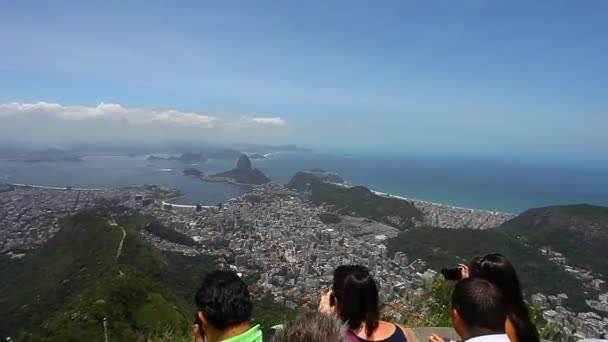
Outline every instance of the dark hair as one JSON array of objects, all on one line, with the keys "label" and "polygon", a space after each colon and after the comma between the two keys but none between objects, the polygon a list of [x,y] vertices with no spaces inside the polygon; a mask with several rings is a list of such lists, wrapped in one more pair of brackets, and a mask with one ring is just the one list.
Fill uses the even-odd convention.
[{"label": "dark hair", "polygon": [[472,330],[479,329],[486,329],[495,332],[504,332],[507,313],[507,304],[505,298],[497,286],[484,279],[473,277],[458,281],[455,285],[452,295],[452,307],[457,310],[460,317],[467,327]]},{"label": "dark hair", "polygon": [[506,298],[508,305],[508,315],[515,328],[517,337],[519,341],[539,341],[539,336],[536,328],[529,318],[529,311],[524,299],[520,282],[515,269],[508,259],[499,254],[489,254],[481,258],[474,258],[471,269],[471,276],[476,277],[480,277],[489,281],[497,286]]},{"label": "dark hair", "polygon": [[247,286],[236,273],[229,271],[214,271],[203,280],[202,284],[195,297],[198,310],[203,312],[208,322],[215,328],[222,331],[250,320],[252,311],[252,303]]},{"label": "dark hair", "polygon": [[380,314],[379,309],[378,289],[376,283],[369,273],[368,269],[363,266],[353,265],[344,265],[337,268],[334,272],[333,286],[332,291],[338,302],[339,306],[339,317],[348,324],[349,329],[355,329],[360,327],[362,323],[365,323],[367,336],[371,336],[378,326]]}]

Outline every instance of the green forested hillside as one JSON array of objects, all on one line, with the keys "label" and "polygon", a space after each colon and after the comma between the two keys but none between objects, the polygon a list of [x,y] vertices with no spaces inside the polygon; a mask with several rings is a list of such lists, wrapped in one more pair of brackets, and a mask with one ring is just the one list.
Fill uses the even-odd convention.
[{"label": "green forested hillside", "polygon": [[[107,317],[109,341],[143,341],[156,336],[163,341],[188,341],[195,312],[194,295],[205,275],[216,268],[215,259],[207,256],[190,257],[177,253],[160,251],[143,239],[138,231],[151,223],[168,236],[179,236],[166,227],[159,228],[159,223],[148,217],[137,214],[129,214],[125,208],[113,207],[109,203],[66,219],[63,228],[49,241],[33,253],[22,259],[11,259],[4,255],[0,256],[0,276],[3,280],[0,284],[0,340],[10,336],[15,341],[103,341],[103,319]],[[278,324],[293,316],[294,311],[274,302],[267,295],[254,299],[254,321],[268,325]],[[122,227],[126,234],[120,256],[116,258],[119,244],[123,236]],[[122,214],[109,221],[111,212]]]},{"label": "green forested hillside", "polygon": [[311,198],[314,202],[332,205],[335,211],[341,214],[348,214],[372,219],[395,226],[399,228],[407,228],[413,226],[414,221],[423,221],[423,213],[408,201],[376,195],[368,189],[361,186],[349,187],[345,187],[321,181],[316,175],[306,172],[298,172],[291,180],[288,185],[291,189],[300,190],[305,190],[309,189],[311,192]]},{"label": "green forested hillside", "polygon": [[419,258],[428,262],[431,268],[438,270],[444,267],[453,267],[460,263],[468,263],[472,258],[492,253],[499,253],[504,255],[514,264],[521,279],[524,290],[528,295],[538,292],[549,294],[567,293],[570,298],[566,304],[573,309],[588,310],[585,304],[579,281],[541,255],[535,247],[527,246],[517,239],[498,229],[484,230],[458,229],[446,229],[431,227],[418,227],[398,234],[399,236],[389,241],[388,249],[391,255],[398,251],[404,252],[412,258]]},{"label": "green forested hillside", "polygon": [[501,229],[513,236],[519,237],[530,244],[549,247],[553,250],[562,253],[571,265],[590,269],[595,273],[608,277],[608,207],[581,204],[574,205],[555,206],[531,209],[502,225]]},{"label": "green forested hillside", "polygon": [[[52,341],[101,340],[102,319],[108,318],[109,334],[116,340],[133,340],[171,329],[178,335],[188,332],[194,310],[192,298],[204,275],[215,267],[213,259],[206,257],[187,257],[180,254],[159,251],[142,239],[136,230],[145,219],[139,215],[121,220],[118,227],[110,225],[107,219],[85,212],[66,220],[64,227],[58,234],[35,252],[22,259],[9,259],[3,255],[0,261],[0,275],[3,280],[0,290],[0,337],[10,336],[17,340],[47,340]],[[120,258],[116,259],[118,245],[123,235],[120,226],[127,232]]]}]

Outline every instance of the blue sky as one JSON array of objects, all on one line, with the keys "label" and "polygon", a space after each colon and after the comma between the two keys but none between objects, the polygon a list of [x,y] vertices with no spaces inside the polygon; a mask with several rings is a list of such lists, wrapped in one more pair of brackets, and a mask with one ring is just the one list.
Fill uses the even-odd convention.
[{"label": "blue sky", "polygon": [[[119,138],[134,130],[148,136],[203,136],[224,141],[241,140],[264,143],[287,142],[315,146],[413,149],[500,154],[604,154],[608,149],[608,2],[603,0],[575,1],[477,1],[142,1],[105,1],[101,4],[85,1],[9,1],[0,3],[0,103],[20,105],[0,107],[0,134],[27,137],[45,135],[51,140],[105,125]],[[211,119],[193,127],[176,127],[192,118],[182,113],[200,114]],[[70,127],[69,131],[52,135],[47,127]],[[41,116],[47,124],[45,133],[35,126]],[[41,101],[60,105],[26,107]],[[28,112],[26,119],[7,111]],[[154,128],[141,117],[154,117]],[[98,108],[101,102],[121,106]],[[111,124],[101,120],[101,116],[113,118]]]}]

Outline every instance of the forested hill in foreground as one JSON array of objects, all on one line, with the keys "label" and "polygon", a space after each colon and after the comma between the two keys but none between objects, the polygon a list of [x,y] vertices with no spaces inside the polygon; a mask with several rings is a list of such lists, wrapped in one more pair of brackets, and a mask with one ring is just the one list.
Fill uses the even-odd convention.
[{"label": "forested hill in foreground", "polygon": [[[401,251],[414,258],[419,258],[428,262],[431,268],[438,270],[444,267],[455,266],[458,262],[468,263],[472,258],[490,253],[501,253],[511,260],[517,269],[525,290],[528,295],[538,292],[550,295],[565,293],[570,297],[565,305],[580,312],[592,310],[585,304],[585,299],[592,299],[594,290],[588,281],[584,281],[565,271],[565,265],[577,267],[591,270],[596,277],[605,279],[608,270],[608,208],[583,204],[531,209],[496,228],[483,231],[468,229],[455,230],[432,227],[418,227],[403,232],[396,238],[389,241],[389,255]],[[564,254],[566,261],[560,265],[550,259],[551,255],[543,255],[540,249],[547,249]],[[586,297],[585,292],[592,295]]]},{"label": "forested hill in foreground", "polygon": [[511,235],[521,238],[525,242],[538,246],[547,247],[564,255],[570,265],[589,269],[598,274],[602,274],[604,278],[608,277],[608,207],[604,207],[585,204],[565,205],[530,209],[513,219],[504,223],[500,228]]},{"label": "forested hill in foreground", "polygon": [[419,227],[400,233],[398,237],[390,240],[388,246],[389,256],[401,251],[414,258],[419,258],[428,262],[431,269],[439,270],[444,267],[456,267],[458,263],[469,263],[474,257],[481,256],[491,253],[499,253],[504,255],[514,264],[521,279],[522,284],[528,295],[539,292],[547,294],[567,293],[570,298],[567,303],[570,307],[580,310],[585,309],[584,298],[580,290],[580,282],[556,265],[551,262],[535,248],[526,246],[516,239],[497,229],[483,230],[462,229],[456,230],[431,227]]},{"label": "forested hill in foreground", "polygon": [[[193,300],[195,292],[207,273],[216,268],[215,259],[205,256],[185,256],[181,254],[159,250],[143,239],[137,232],[151,222],[150,218],[135,214],[117,219],[117,225],[111,224],[108,215],[87,211],[66,219],[61,230],[50,240],[37,250],[21,259],[12,259],[5,255],[0,255],[0,276],[3,280],[0,284],[0,340],[10,336],[15,341],[103,341],[102,320],[108,318],[109,341],[136,341],[156,337],[169,333],[167,341],[188,340],[195,308]],[[256,303],[259,320],[268,319],[267,313],[258,311],[268,307],[273,313],[273,318],[286,317],[289,310],[263,297]],[[123,236],[121,227],[125,229],[126,235],[120,257],[116,258],[119,244]]]}]

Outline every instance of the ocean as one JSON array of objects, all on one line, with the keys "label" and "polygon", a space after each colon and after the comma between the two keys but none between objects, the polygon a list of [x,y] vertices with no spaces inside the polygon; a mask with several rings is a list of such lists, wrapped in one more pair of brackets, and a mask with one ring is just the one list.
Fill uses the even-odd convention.
[{"label": "ocean", "polygon": [[[551,162],[485,160],[468,158],[397,155],[358,154],[346,155],[300,152],[281,152],[272,154],[266,159],[253,160],[254,165],[262,170],[273,180],[288,181],[295,172],[306,169],[319,168],[338,173],[351,184],[367,186],[372,189],[405,197],[470,208],[518,213],[530,208],[550,205],[584,203],[608,205],[608,168],[595,165]],[[175,202],[182,204],[196,204],[213,205],[246,192],[246,188],[230,184],[207,182],[181,175],[181,171],[190,167],[196,167],[209,174],[234,168],[234,161],[211,160],[201,165],[184,164],[178,161],[147,161],[145,156],[132,157],[122,156],[106,156],[101,157],[87,157],[84,162],[25,163],[0,161],[0,182],[55,186],[71,185],[75,187],[102,188],[144,184],[156,184],[180,189],[186,195]]]}]

